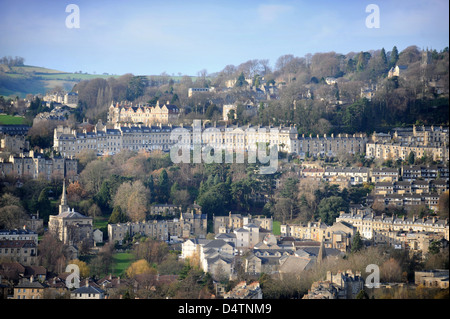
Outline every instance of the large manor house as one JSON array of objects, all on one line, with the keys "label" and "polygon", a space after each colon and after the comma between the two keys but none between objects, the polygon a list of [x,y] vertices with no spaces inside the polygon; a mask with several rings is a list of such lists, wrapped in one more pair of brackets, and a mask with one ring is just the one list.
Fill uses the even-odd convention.
[{"label": "large manor house", "polygon": [[172,123],[178,119],[179,114],[179,110],[177,106],[169,104],[169,101],[164,105],[160,106],[159,102],[153,107],[149,105],[134,105],[131,103],[122,102],[112,103],[108,112],[108,121],[111,123],[140,123],[144,125],[149,125],[159,123],[165,124]]}]

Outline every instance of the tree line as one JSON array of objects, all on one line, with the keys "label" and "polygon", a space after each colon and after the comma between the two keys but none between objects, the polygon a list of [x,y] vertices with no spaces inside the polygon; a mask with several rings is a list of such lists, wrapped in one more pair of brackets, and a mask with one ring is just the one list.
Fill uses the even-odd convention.
[{"label": "tree line", "polygon": [[15,57],[9,56],[4,56],[0,58],[0,64],[2,64],[6,65],[10,67],[15,66],[24,66],[24,61],[26,60],[22,57],[16,56]]}]

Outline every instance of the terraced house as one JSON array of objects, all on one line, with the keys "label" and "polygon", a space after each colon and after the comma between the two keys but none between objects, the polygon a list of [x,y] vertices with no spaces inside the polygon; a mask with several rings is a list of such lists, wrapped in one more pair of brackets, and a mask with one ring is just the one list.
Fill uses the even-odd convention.
[{"label": "terraced house", "polygon": [[0,176],[9,176],[37,178],[43,178],[50,180],[53,178],[68,178],[75,179],[78,173],[78,161],[72,158],[66,158],[59,156],[47,157],[40,153],[30,151],[15,155],[11,155],[7,161],[0,158]]},{"label": "terraced house", "polygon": [[440,219],[436,217],[430,217],[418,218],[415,216],[411,218],[401,217],[394,215],[390,217],[384,214],[380,216],[375,216],[373,213],[369,214],[358,214],[341,212],[339,217],[336,218],[336,222],[345,222],[355,227],[363,238],[377,242],[384,242],[385,236],[377,236],[391,232],[403,232],[429,234],[435,234],[444,239],[449,240],[449,226],[448,219]]},{"label": "terraced house", "polygon": [[59,126],[54,131],[54,140],[53,149],[65,157],[75,156],[86,150],[92,150],[99,154],[115,154],[124,149],[136,151],[143,150],[151,151],[156,150],[169,151],[174,144],[191,150],[196,143],[202,147],[210,146],[218,150],[238,150],[247,151],[251,149],[255,149],[258,144],[276,146],[278,151],[289,153],[295,153],[297,146],[297,130],[295,126],[285,127],[242,126],[234,125],[211,126],[201,125],[200,121],[194,122],[192,126],[175,126],[171,124],[158,124],[146,126],[141,124],[123,124],[119,123],[104,125],[100,120],[95,126],[92,133],[84,129],[82,133],[67,127]]},{"label": "terraced house", "polygon": [[140,234],[148,237],[152,237],[164,241],[169,241],[171,237],[184,238],[188,238],[193,235],[195,236],[206,237],[207,229],[207,218],[206,214],[202,214],[200,206],[196,205],[187,209],[187,211],[180,214],[180,218],[175,218],[171,220],[153,220],[136,222],[132,222],[113,224],[108,224],[108,234],[110,242],[122,244],[127,237],[132,238],[135,234]]},{"label": "terraced house", "polygon": [[296,153],[302,158],[311,156],[320,157],[335,157],[341,154],[364,154],[368,137],[364,134],[339,134],[335,136],[335,134],[319,136],[321,135],[314,136],[310,135],[306,136],[303,134],[298,137]]},{"label": "terraced house", "polygon": [[436,127],[432,126],[428,127],[422,126],[417,128],[415,125],[411,128],[397,128],[393,133],[383,134],[374,132],[366,145],[366,157],[387,160],[407,160],[410,153],[414,153],[416,159],[426,156],[430,157],[436,161],[448,161],[449,157],[449,131],[448,127]]}]

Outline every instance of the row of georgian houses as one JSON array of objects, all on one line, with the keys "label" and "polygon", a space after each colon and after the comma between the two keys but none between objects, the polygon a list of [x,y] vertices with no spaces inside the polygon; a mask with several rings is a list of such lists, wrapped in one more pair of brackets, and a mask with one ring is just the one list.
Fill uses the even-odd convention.
[{"label": "row of georgian houses", "polygon": [[369,240],[376,244],[387,244],[396,248],[408,249],[412,251],[419,251],[426,253],[431,242],[434,241],[449,240],[449,226],[448,219],[441,219],[437,217],[426,217],[420,218],[416,216],[410,217],[387,216],[384,214],[377,216],[371,213],[347,213],[341,212],[340,216],[336,220],[336,222],[345,222],[354,226],[361,235],[362,238]]},{"label": "row of georgian houses", "polygon": [[155,150],[170,151],[172,146],[187,147],[192,149],[194,143],[203,146],[210,145],[216,149],[229,150],[240,150],[245,151],[259,143],[277,145],[279,151],[291,153],[295,146],[297,131],[295,127],[257,127],[232,125],[214,126],[206,128],[201,125],[200,121],[195,121],[192,126],[176,126],[171,124],[145,125],[124,124],[104,125],[100,122],[95,125],[93,132],[89,132],[85,130],[81,133],[66,127],[60,126],[54,130],[54,143],[53,148],[63,156],[74,156],[85,150],[92,150],[100,154],[115,154],[125,149],[132,150],[145,150],[150,151]]},{"label": "row of georgian houses", "polygon": [[78,162],[76,159],[59,156],[49,157],[31,150],[27,152],[23,152],[17,155],[12,155],[7,159],[0,158],[0,177],[11,176],[19,177],[42,178],[49,180],[56,178],[60,179],[65,178],[75,179],[78,173]]},{"label": "row of georgian houses", "polygon": [[[216,149],[235,150],[242,150],[247,151],[259,143],[277,147],[277,151],[296,154],[301,158],[314,157],[334,157],[344,154],[366,154],[366,157],[387,160],[406,160],[411,152],[415,153],[415,157],[431,156],[435,161],[443,161],[448,160],[448,128],[424,128],[420,131],[414,127],[412,131],[400,134],[396,131],[392,134],[375,133],[369,137],[364,134],[348,134],[307,136],[299,134],[295,125],[287,127],[263,126],[243,126],[212,123],[196,121],[191,125],[175,125],[168,115],[164,119],[155,116],[155,120],[146,120],[137,115],[116,115],[121,106],[111,106],[108,123],[105,125],[99,121],[92,132],[74,130],[62,126],[55,129],[53,148],[64,156],[74,156],[87,149],[103,154],[107,153],[112,154],[119,152],[124,149],[133,150],[157,150],[169,151],[173,145],[190,145],[199,142],[201,146],[210,145]],[[153,112],[138,106],[136,112],[145,114]],[[131,106],[127,108],[133,110]]]},{"label": "row of georgian houses", "polygon": [[440,219],[436,217],[430,217],[418,218],[416,215],[410,218],[384,215],[377,216],[368,211],[361,211],[347,213],[341,212],[332,227],[320,222],[311,222],[307,224],[289,224],[281,225],[281,236],[289,236],[303,240],[310,240],[324,242],[326,247],[330,247],[345,251],[350,248],[354,236],[358,231],[362,238],[376,244],[386,244],[392,247],[417,251],[427,252],[429,246],[432,241],[449,240],[449,226],[448,219]]}]

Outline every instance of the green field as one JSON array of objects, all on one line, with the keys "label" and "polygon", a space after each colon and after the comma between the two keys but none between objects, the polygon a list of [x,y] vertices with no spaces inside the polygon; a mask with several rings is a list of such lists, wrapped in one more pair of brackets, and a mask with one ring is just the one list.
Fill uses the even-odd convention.
[{"label": "green field", "polygon": [[280,225],[282,224],[278,221],[273,221],[273,234],[275,235],[279,235],[281,234],[280,229]]},{"label": "green field", "polygon": [[[5,65],[0,65],[0,95],[6,98],[10,97],[13,98],[17,97],[24,98],[28,94],[44,94],[49,90],[57,86],[62,86],[66,91],[71,91],[74,85],[83,80],[89,80],[97,78],[101,78],[105,79],[113,77],[119,77],[122,75],[98,74],[74,73],[64,71],[60,71],[41,67],[24,65],[25,66],[17,66],[9,67]],[[183,76],[168,75],[168,77],[177,82],[181,80]],[[149,79],[152,77],[158,78],[162,75],[150,75],[134,74],[140,76],[145,76]],[[191,76],[192,81],[196,80],[197,76]]]},{"label": "green field", "polygon": [[28,94],[44,94],[49,90],[57,86],[62,86],[65,90],[70,91],[74,85],[83,80],[88,80],[96,78],[100,78],[119,77],[116,75],[92,74],[73,73],[33,66],[25,66],[7,67],[3,65],[0,65],[0,94],[6,98],[10,97],[15,98],[16,96],[23,98]]},{"label": "green field", "polygon": [[0,115],[0,124],[7,125],[13,124],[16,125],[23,124],[24,119],[23,117],[7,115]]},{"label": "green field", "polygon": [[124,271],[129,267],[131,263],[135,261],[135,256],[131,253],[115,253],[113,257],[114,262],[113,271],[113,275],[118,276],[122,276]]},{"label": "green field", "polygon": [[108,222],[108,218],[103,216],[99,216],[95,218],[93,226],[95,227],[93,228],[107,228]]}]

